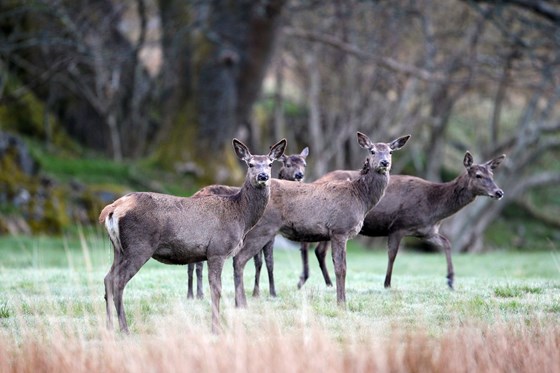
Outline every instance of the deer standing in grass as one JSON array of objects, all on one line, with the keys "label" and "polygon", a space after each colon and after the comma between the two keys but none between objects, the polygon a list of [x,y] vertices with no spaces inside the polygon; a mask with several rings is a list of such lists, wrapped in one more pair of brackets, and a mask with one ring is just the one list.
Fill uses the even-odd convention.
[{"label": "deer standing in grass", "polygon": [[[306,159],[309,153],[308,147],[305,147],[299,154],[287,155],[282,155],[278,160],[283,163],[279,171],[278,179],[302,182],[305,174],[306,165]],[[268,273],[270,294],[271,296],[276,297],[273,275],[273,254],[274,236],[254,257],[255,267],[256,271],[255,278],[255,283],[253,292],[253,296],[257,298],[260,294],[259,281],[263,262],[262,259],[264,253]],[[193,274],[196,265],[197,289],[197,299],[203,299],[202,273],[203,273],[203,262],[197,262],[188,264],[188,287],[187,298],[191,300],[194,296],[193,291]],[[213,185],[204,188],[192,196],[195,197],[216,194],[233,194],[237,192],[239,188],[220,185]]]},{"label": "deer standing in grass", "polygon": [[358,144],[369,152],[359,176],[352,180],[336,180],[320,184],[307,184],[275,179],[271,180],[271,199],[261,220],[247,235],[243,249],[233,258],[236,307],[243,307],[247,305],[243,282],[243,270],[247,261],[260,251],[264,245],[278,233],[291,240],[298,242],[315,242],[329,240],[333,243],[332,253],[336,276],[337,296],[337,303],[343,307],[346,302],[345,284],[346,272],[346,241],[358,234],[362,226],[365,215],[381,199],[388,184],[392,152],[403,147],[411,136],[404,136],[389,143],[373,143],[366,135],[357,132]]},{"label": "deer standing in grass", "polygon": [[247,164],[248,168],[244,183],[237,193],[227,196],[215,195],[198,198],[187,198],[155,193],[129,193],[104,208],[100,215],[99,220],[106,228],[114,249],[114,261],[104,280],[107,318],[107,327],[112,329],[112,315],[110,305],[112,299],[116,309],[121,330],[128,333],[128,328],[123,303],[123,290],[127,283],[151,257],[165,264],[186,264],[206,260],[208,264],[208,274],[212,303],[212,330],[216,333],[219,329],[219,309],[221,293],[221,275],[225,259],[234,255],[242,248],[245,235],[260,219],[270,198],[270,175],[272,163],[282,155],[286,146],[286,139],[272,146],[268,155],[252,155],[247,147],[239,140],[233,139],[233,146],[237,156]]},{"label": "deer standing in grass", "polygon": [[[448,183],[435,183],[414,176],[392,175],[384,197],[366,216],[360,234],[372,237],[388,236],[388,264],[384,284],[385,288],[390,288],[393,267],[401,239],[406,236],[417,237],[433,245],[444,252],[447,260],[447,285],[453,290],[454,272],[451,255],[451,246],[449,240],[438,231],[442,220],[454,214],[475,200],[476,196],[487,196],[494,199],[501,199],[505,193],[493,181],[493,172],[505,158],[504,154],[482,164],[475,164],[471,154],[466,152],[463,162],[466,172]],[[327,286],[332,286],[325,261],[328,242],[320,242],[315,250]],[[334,171],[318,179],[315,183],[329,182],[342,179],[352,179],[358,177],[358,171]],[[300,277],[299,288],[303,285],[308,277],[307,251],[302,253],[303,263],[303,271]]]}]

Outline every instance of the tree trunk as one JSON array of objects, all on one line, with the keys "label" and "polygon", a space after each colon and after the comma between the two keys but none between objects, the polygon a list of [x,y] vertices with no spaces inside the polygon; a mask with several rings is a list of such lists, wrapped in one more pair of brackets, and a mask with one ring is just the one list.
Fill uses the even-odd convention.
[{"label": "tree trunk", "polygon": [[[177,1],[160,1],[160,9],[164,31],[163,46],[166,58],[164,71],[169,72],[164,85],[164,91],[168,101],[165,105],[164,122],[167,130],[163,132],[158,145],[158,159],[161,163],[171,165],[177,162],[193,161],[207,171],[201,182],[224,182],[231,177],[227,169],[236,168],[237,163],[231,156],[230,141],[237,135],[239,128],[250,121],[252,105],[257,98],[275,41],[284,0],[276,0],[265,3],[244,0],[240,1],[211,1],[188,4]],[[182,24],[183,30],[180,38],[169,24]],[[265,151],[261,144],[249,144],[252,148]],[[179,55],[178,59],[168,58]],[[228,159],[224,165],[224,155]]]}]

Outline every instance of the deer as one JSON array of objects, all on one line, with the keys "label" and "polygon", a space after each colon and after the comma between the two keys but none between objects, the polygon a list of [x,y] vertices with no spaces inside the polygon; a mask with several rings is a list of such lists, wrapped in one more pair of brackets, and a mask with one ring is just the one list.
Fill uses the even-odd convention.
[{"label": "deer", "polygon": [[[366,216],[360,234],[371,237],[388,237],[388,262],[384,284],[384,288],[390,288],[393,268],[401,240],[406,236],[416,237],[434,246],[445,254],[447,263],[447,284],[450,289],[454,289],[454,271],[451,254],[451,243],[439,230],[442,221],[456,213],[475,200],[477,196],[484,196],[499,200],[504,196],[504,192],[496,184],[493,178],[493,172],[507,157],[503,154],[481,164],[475,164],[472,154],[467,151],[464,156],[463,163],[465,171],[453,180],[445,183],[431,182],[418,177],[403,175],[392,175],[384,197]],[[325,262],[328,242],[320,242],[315,250],[327,287],[332,285]],[[332,172],[315,181],[315,183],[326,183],[336,180],[352,179],[358,177],[358,171],[345,171],[341,170]],[[307,252],[302,252],[303,268],[298,287],[302,286],[309,276]]]},{"label": "deer", "polygon": [[222,287],[221,275],[225,259],[235,255],[242,247],[246,234],[261,218],[270,199],[270,178],[272,163],[282,155],[286,146],[286,139],[282,140],[272,146],[268,155],[252,155],[247,146],[234,137],[232,144],[237,157],[246,163],[247,170],[243,186],[233,195],[215,195],[198,198],[183,197],[147,192],[139,192],[129,193],[103,208],[99,217],[99,223],[104,224],[113,247],[114,258],[113,263],[104,280],[107,320],[107,328],[112,329],[113,325],[110,303],[112,299],[116,310],[121,332],[129,333],[123,302],[123,292],[127,283],[150,258],[165,264],[175,264],[182,265],[202,261],[208,261],[208,277],[211,293],[211,302],[212,332],[220,332],[219,312]]},{"label": "deer", "polygon": [[[282,165],[278,172],[278,178],[284,180],[289,180],[299,182],[303,181],[307,164],[306,159],[309,154],[309,148],[305,147],[299,154],[285,155],[281,155],[278,159]],[[260,294],[259,280],[263,262],[263,253],[265,258],[269,281],[269,292],[272,297],[276,297],[276,293],[273,276],[273,253],[274,237],[272,240],[266,243],[262,250],[254,256],[255,270],[255,283],[253,293],[253,297],[258,297]],[[203,267],[203,262],[197,262],[188,264],[188,284],[187,299],[194,299],[193,284],[193,273],[196,267],[197,287],[197,299],[203,299],[204,296],[202,283]],[[232,194],[237,193],[239,187],[232,187],[221,185],[213,185],[203,188],[192,196],[195,197],[214,194]]]},{"label": "deer", "polygon": [[332,254],[336,277],[337,304],[344,309],[346,302],[345,282],[346,274],[346,245],[348,240],[354,237],[360,232],[365,216],[381,199],[389,182],[389,174],[393,151],[401,149],[409,139],[410,135],[403,136],[388,143],[374,143],[363,133],[357,132],[358,144],[369,153],[358,176],[351,180],[334,180],[323,183],[297,183],[276,179],[271,179],[271,198],[260,221],[247,235],[243,248],[233,258],[236,307],[246,307],[247,303],[244,290],[243,271],[246,263],[268,242],[278,233],[292,241],[301,242],[314,242],[330,240],[332,244]]}]

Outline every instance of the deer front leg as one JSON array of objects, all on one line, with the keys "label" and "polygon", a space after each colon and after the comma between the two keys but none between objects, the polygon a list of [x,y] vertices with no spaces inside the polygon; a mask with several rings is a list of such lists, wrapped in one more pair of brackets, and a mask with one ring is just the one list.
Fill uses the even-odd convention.
[{"label": "deer front leg", "polygon": [[192,299],[194,298],[193,293],[193,274],[195,267],[195,263],[190,263],[187,265],[188,277],[188,281],[187,285],[188,285],[187,295],[187,299]]},{"label": "deer front leg", "polygon": [[259,297],[260,295],[260,273],[262,268],[263,260],[262,262],[263,251],[259,251],[253,258],[254,259],[255,271],[254,287],[253,292],[253,297]]},{"label": "deer front leg", "polygon": [[302,262],[302,273],[300,274],[300,278],[297,286],[299,290],[303,286],[309,277],[308,253],[308,248],[309,244],[307,243],[301,243],[300,250]]},{"label": "deer front leg", "polygon": [[447,283],[449,288],[453,291],[454,279],[454,272],[451,255],[451,246],[449,240],[444,236],[438,233],[425,239],[430,243],[434,245],[439,249],[443,250],[445,254],[447,263]]},{"label": "deer front leg", "polygon": [[278,296],[276,294],[274,276],[273,271],[274,273],[274,265],[273,252],[274,240],[271,240],[264,246],[263,251],[268,274],[269,284],[269,290],[270,296],[274,297]]},{"label": "deer front leg", "polygon": [[216,334],[221,331],[221,326],[219,316],[220,303],[222,287],[221,281],[221,277],[223,266],[225,259],[220,256],[216,256],[208,258],[208,278],[210,289],[212,305],[212,332]]},{"label": "deer front leg", "polygon": [[233,258],[234,281],[235,293],[235,304],[237,308],[247,307],[247,302],[244,290],[243,273],[246,262],[239,254]]},{"label": "deer front leg", "polygon": [[332,282],[330,278],[328,270],[326,264],[326,258],[328,246],[329,241],[323,241],[325,242],[320,242],[317,246],[315,250],[315,253],[319,263],[319,265],[323,275],[325,283],[327,286],[332,287]]},{"label": "deer front leg", "polygon": [[388,238],[388,264],[384,284],[384,288],[391,288],[391,280],[393,267],[398,251],[400,242],[402,238],[402,235],[398,233],[391,233]]},{"label": "deer front leg", "polygon": [[200,300],[204,298],[203,285],[202,276],[203,278],[203,266],[204,262],[197,262],[196,264],[196,268],[197,288],[197,299],[201,299]]},{"label": "deer front leg", "polygon": [[331,239],[332,257],[335,271],[336,279],[337,303],[340,307],[345,308],[346,306],[345,285],[346,271],[346,248],[347,236],[338,236]]}]

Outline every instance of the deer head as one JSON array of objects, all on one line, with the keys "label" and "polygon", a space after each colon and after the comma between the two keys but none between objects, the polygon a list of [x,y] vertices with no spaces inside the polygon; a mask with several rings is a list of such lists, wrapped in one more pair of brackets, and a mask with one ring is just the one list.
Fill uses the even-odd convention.
[{"label": "deer head", "polygon": [[468,187],[475,195],[486,196],[491,198],[500,199],[504,196],[504,192],[496,184],[493,179],[493,170],[499,166],[506,157],[505,155],[501,155],[483,164],[475,164],[472,155],[467,151],[464,157],[464,161],[463,162],[466,169],[469,180]]},{"label": "deer head", "polygon": [[357,136],[359,145],[370,153],[366,161],[366,165],[363,166],[381,174],[385,174],[390,171],[393,150],[397,150],[403,147],[409,139],[410,135],[403,136],[396,139],[389,143],[374,143],[364,134],[360,132],[357,132]]},{"label": "deer head", "polygon": [[265,156],[261,155],[252,155],[246,145],[237,139],[234,138],[232,142],[237,156],[246,163],[248,167],[247,178],[254,187],[261,188],[269,184],[269,180],[271,176],[271,169],[273,161],[280,158],[283,154],[287,143],[284,138],[270,148],[269,154]]},{"label": "deer head", "polygon": [[308,147],[305,147],[300,154],[291,155],[287,156],[283,155],[278,159],[284,164],[280,172],[280,178],[288,180],[302,181],[304,177],[305,173],[306,165],[306,158],[309,153]]}]

